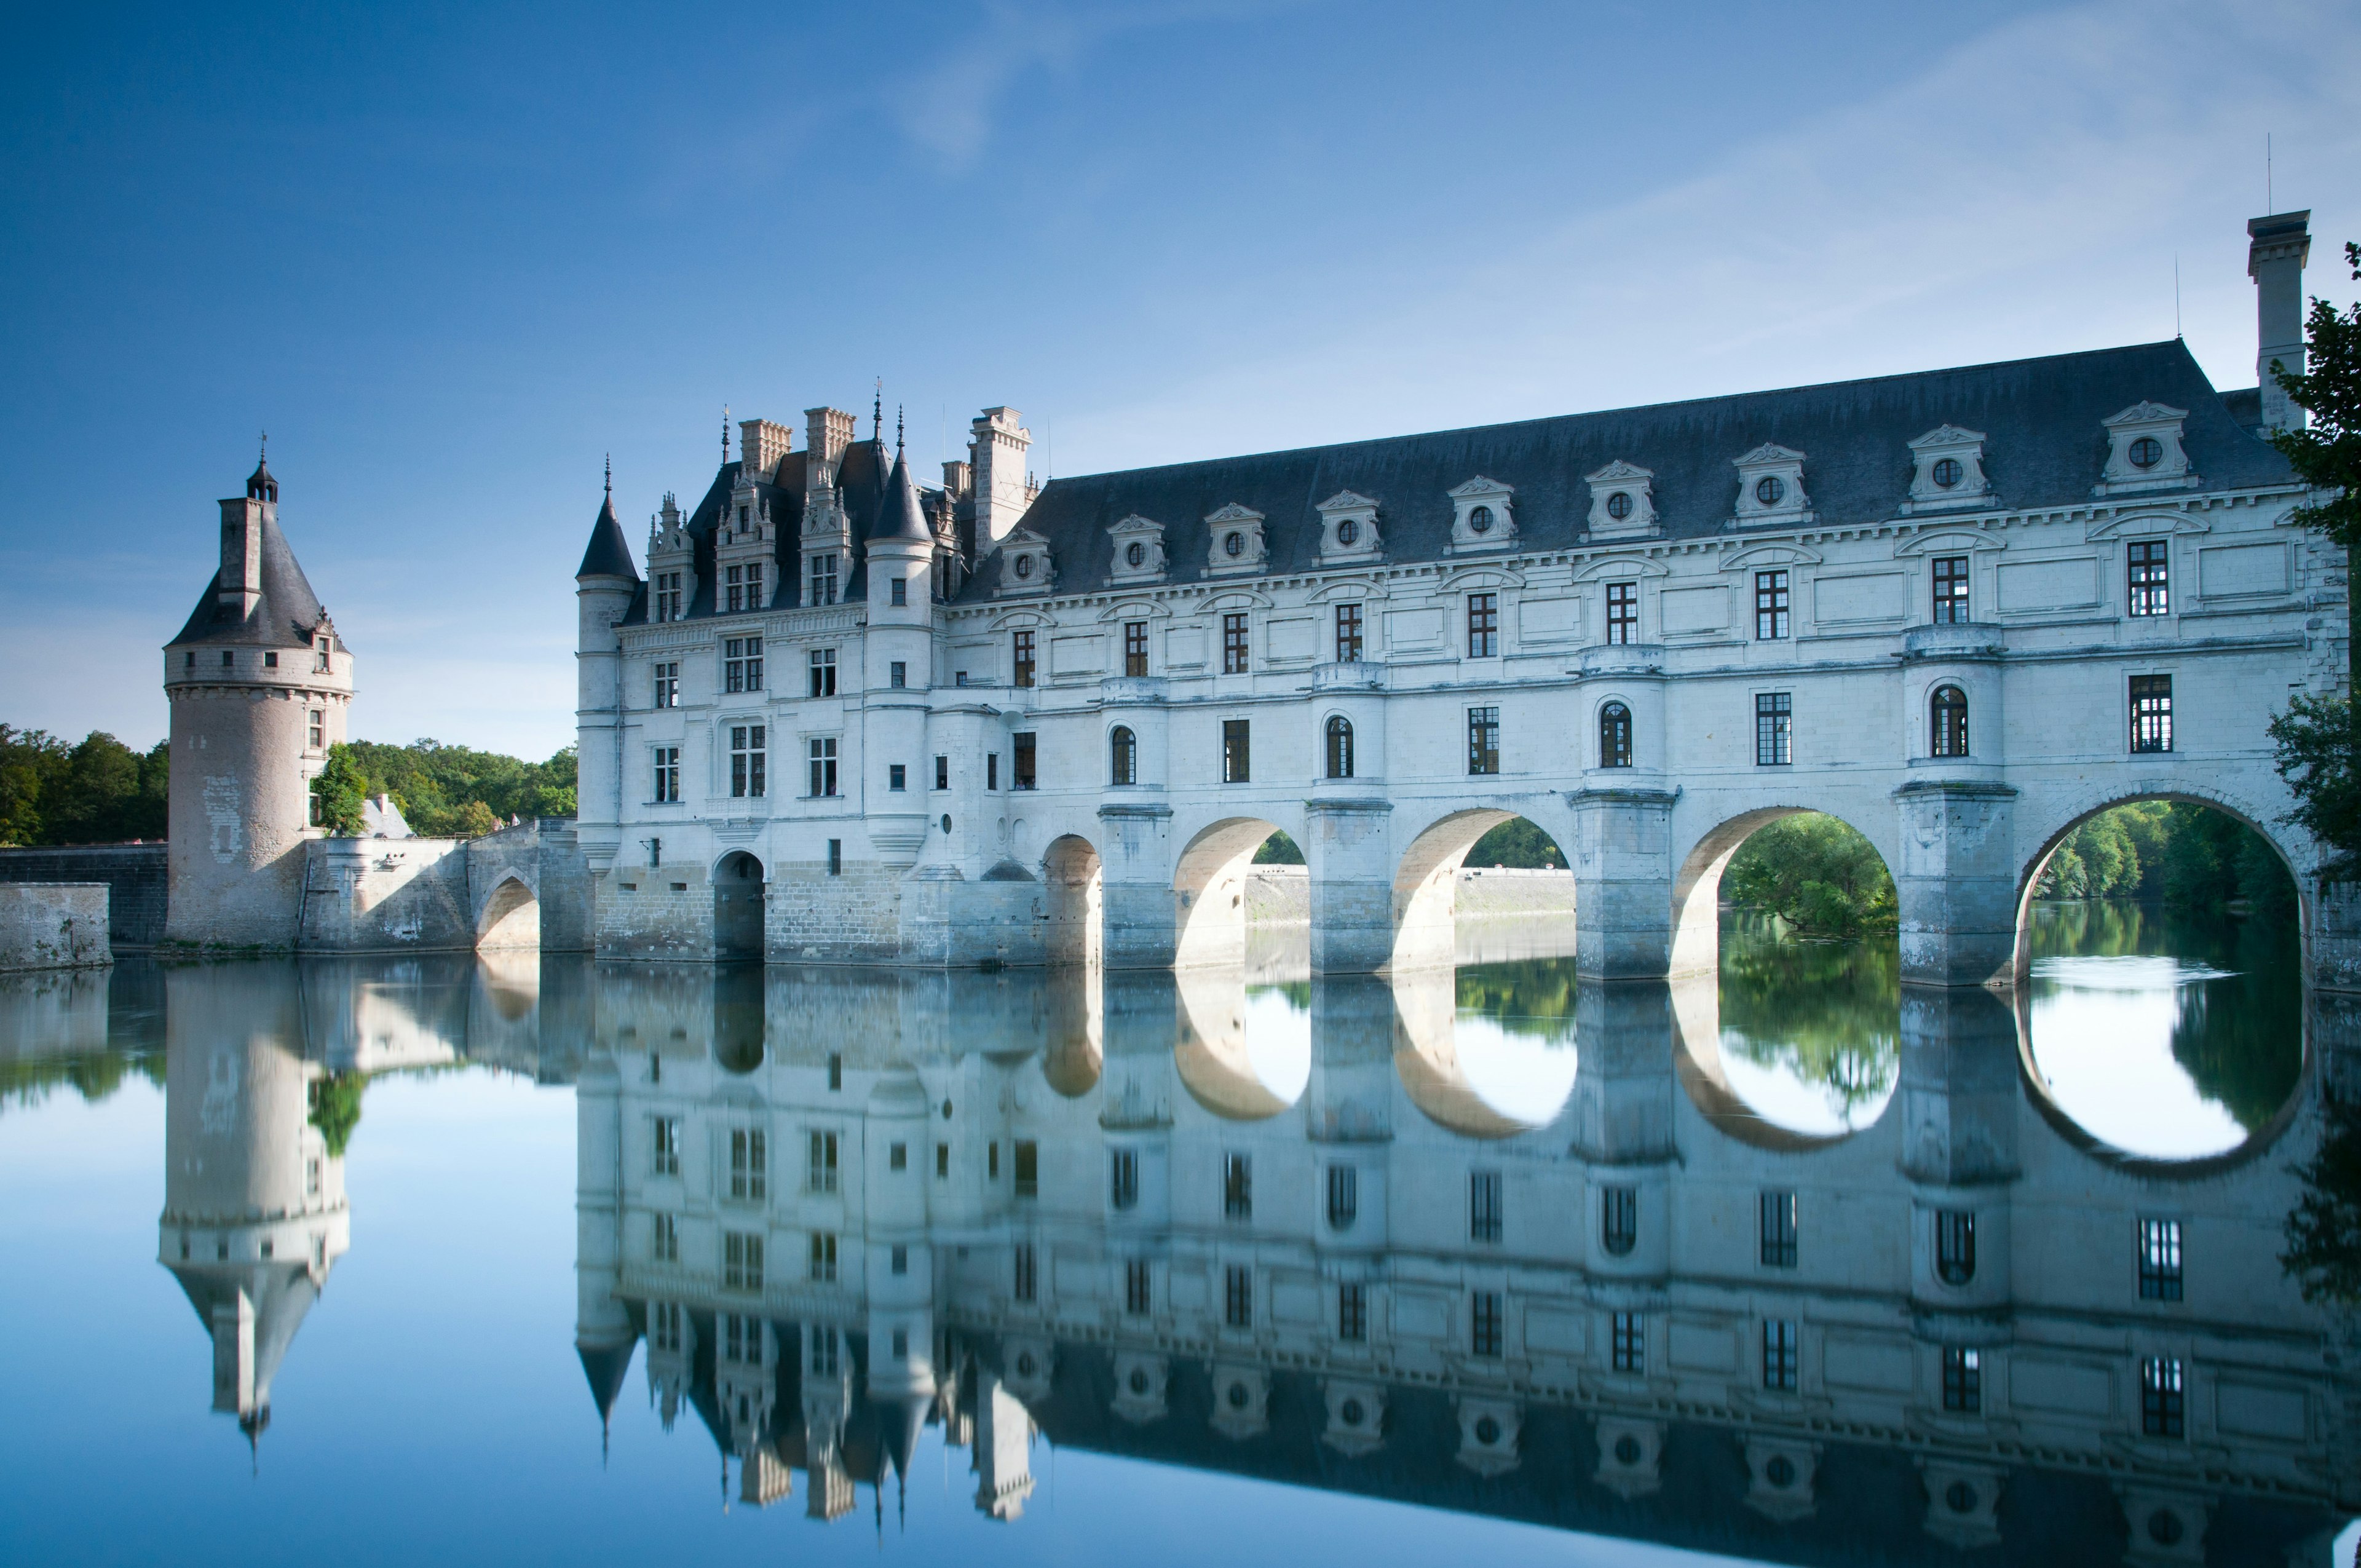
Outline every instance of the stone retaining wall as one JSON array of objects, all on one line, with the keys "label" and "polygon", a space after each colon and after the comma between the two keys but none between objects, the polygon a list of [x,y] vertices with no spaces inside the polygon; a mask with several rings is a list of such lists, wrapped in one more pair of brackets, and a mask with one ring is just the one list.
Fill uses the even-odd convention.
[{"label": "stone retaining wall", "polygon": [[[1575,906],[1575,878],[1569,871],[1464,868],[1457,872],[1455,903],[1457,916],[1572,916]],[[1310,922],[1309,870],[1301,865],[1254,865],[1246,882],[1246,921],[1251,926]]]},{"label": "stone retaining wall", "polygon": [[167,843],[158,841],[131,844],[0,849],[0,884],[39,883],[104,883],[109,890],[108,937],[115,950],[151,948],[164,939],[169,883]]},{"label": "stone retaining wall", "polygon": [[114,960],[108,937],[109,888],[104,883],[16,883],[0,885],[0,970],[45,970],[105,966]]}]

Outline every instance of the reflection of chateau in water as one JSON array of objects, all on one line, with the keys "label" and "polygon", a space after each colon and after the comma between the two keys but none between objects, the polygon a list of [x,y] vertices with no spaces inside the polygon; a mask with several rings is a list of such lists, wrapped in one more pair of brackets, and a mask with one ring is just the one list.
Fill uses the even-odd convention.
[{"label": "reflection of chateau in water", "polygon": [[2022,1088],[2015,1016],[1982,990],[1907,993],[1891,1104],[1853,1135],[1814,1139],[1767,1125],[1714,1078],[1715,999],[1644,983],[1579,989],[1573,1006],[1579,1073],[1553,1079],[1565,1046],[1461,1012],[1451,981],[1333,978],[1250,993],[1240,973],[997,975],[601,969],[579,1089],[579,1353],[604,1416],[644,1339],[649,1391],[668,1428],[686,1403],[741,1468],[740,1497],[769,1504],[803,1485],[809,1514],[832,1519],[904,1468],[924,1423],[972,1450],[979,1508],[1013,1518],[1031,1487],[1031,1437],[1163,1462],[1784,1561],[1944,1561],[1982,1548],[2013,1562],[2323,1562],[2340,1511],[2361,1508],[2349,1415],[2360,1395],[2336,1323],[2302,1303],[2274,1256],[2312,1113],[2281,1123],[2270,1147],[2173,1174],[2114,1159],[2061,1133]]}]

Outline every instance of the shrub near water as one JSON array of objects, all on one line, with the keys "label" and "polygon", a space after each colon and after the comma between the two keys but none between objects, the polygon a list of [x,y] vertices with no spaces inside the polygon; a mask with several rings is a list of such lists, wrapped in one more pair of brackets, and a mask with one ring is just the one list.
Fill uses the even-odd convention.
[{"label": "shrub near water", "polygon": [[1820,813],[1806,813],[1779,819],[1752,835],[1732,858],[1722,875],[1721,893],[1726,902],[1770,910],[1799,933],[1818,937],[1844,937],[1897,928],[1896,892],[1884,862],[1866,838],[1847,824]]}]

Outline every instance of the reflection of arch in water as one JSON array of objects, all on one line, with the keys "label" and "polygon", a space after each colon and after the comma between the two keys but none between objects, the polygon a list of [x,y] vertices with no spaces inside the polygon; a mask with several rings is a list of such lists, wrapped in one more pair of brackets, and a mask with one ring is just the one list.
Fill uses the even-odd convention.
[{"label": "reflection of arch in water", "polygon": [[[1521,813],[1489,807],[1453,810],[1429,826],[1413,839],[1395,870],[1392,898],[1393,938],[1389,968],[1393,970],[1448,970],[1456,961],[1456,909],[1459,872],[1475,845],[1495,828],[1521,818]],[[1564,890],[1566,910],[1573,909],[1573,877],[1568,869]]]},{"label": "reflection of arch in water", "polygon": [[1297,1006],[1282,987],[1246,987],[1242,970],[1198,969],[1182,972],[1179,979],[1180,1037],[1175,1047],[1175,1067],[1185,1089],[1202,1107],[1227,1121],[1264,1120],[1297,1103],[1308,1084],[1311,1068],[1311,1029],[1309,1009]]},{"label": "reflection of arch in water", "polygon": [[733,850],[723,855],[714,867],[711,875],[714,907],[714,957],[718,959],[761,958],[764,949],[764,869],[758,858],[744,850]]},{"label": "reflection of arch in water", "polygon": [[[1784,817],[1807,814],[1826,815],[1861,833],[1860,825],[1817,807],[1797,805],[1765,807],[1737,814],[1707,832],[1693,846],[1675,874],[1673,890],[1674,937],[1670,973],[1717,973],[1719,960],[1719,885],[1726,869],[1740,848],[1757,831]],[[1894,861],[1876,844],[1875,836],[1862,833],[1891,875]]]},{"label": "reflection of arch in water", "polygon": [[476,945],[479,950],[538,950],[541,939],[541,910],[533,890],[522,876],[512,872],[501,877],[486,901],[477,922]]},{"label": "reflection of arch in water", "polygon": [[1394,1058],[1397,1074],[1411,1102],[1438,1125],[1470,1137],[1498,1140],[1531,1132],[1557,1121],[1572,1096],[1579,1060],[1569,1023],[1560,1042],[1514,1036],[1491,1019],[1460,1014],[1455,973],[1429,971],[1397,975],[1393,987],[1398,1032]]},{"label": "reflection of arch in water", "polygon": [[1226,817],[1209,825],[1193,837],[1176,861],[1173,888],[1176,905],[1175,968],[1206,965],[1231,967],[1243,963],[1246,948],[1246,883],[1254,853],[1279,827],[1259,817]]},{"label": "reflection of arch in water", "polygon": [[1047,1081],[1062,1098],[1072,1100],[1091,1091],[1100,1080],[1104,1064],[1104,971],[1095,963],[1087,967],[1052,971],[1046,984],[1049,1024],[1042,1069]]},{"label": "reflection of arch in water", "polygon": [[1042,873],[1046,886],[1048,923],[1044,938],[1045,957],[1051,965],[1097,965],[1103,957],[1103,865],[1096,849],[1082,836],[1069,834],[1053,840],[1043,858]]},{"label": "reflection of arch in water", "polygon": [[1834,1146],[1864,1133],[1882,1120],[1894,1095],[1892,1090],[1880,1104],[1878,1114],[1858,1126],[1831,1133],[1808,1132],[1773,1122],[1746,1100],[1730,1082],[1720,1047],[1719,975],[1690,972],[1674,981],[1671,987],[1675,1036],[1674,1060],[1676,1075],[1697,1111],[1718,1130],[1749,1146],[1773,1152],[1806,1152]]}]

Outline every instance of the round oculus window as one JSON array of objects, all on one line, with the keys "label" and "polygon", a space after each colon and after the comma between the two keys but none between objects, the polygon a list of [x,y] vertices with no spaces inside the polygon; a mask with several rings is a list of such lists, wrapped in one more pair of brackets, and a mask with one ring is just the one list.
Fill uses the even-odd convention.
[{"label": "round oculus window", "polygon": [[1952,1512],[1963,1514],[1971,1512],[1974,1509],[1977,1499],[1975,1488],[1965,1481],[1953,1481],[1948,1488],[1945,1495],[1946,1503]]},{"label": "round oculus window", "polygon": [[1234,558],[1241,556],[1245,547],[1245,540],[1241,532],[1230,532],[1224,538],[1223,547],[1225,554]]},{"label": "round oculus window", "polygon": [[1234,1382],[1227,1387],[1225,1397],[1227,1404],[1234,1409],[1244,1409],[1249,1402],[1250,1397],[1246,1385],[1242,1382]]},{"label": "round oculus window", "polygon": [[1347,519],[1339,523],[1336,530],[1336,538],[1339,545],[1348,547],[1353,546],[1357,541],[1359,531],[1359,523],[1355,520]]},{"label": "round oculus window", "polygon": [[1339,1415],[1344,1424],[1349,1427],[1359,1427],[1364,1421],[1366,1415],[1365,1408],[1357,1398],[1348,1398],[1340,1405]]},{"label": "round oculus window", "polygon": [[1028,1378],[1035,1376],[1038,1365],[1033,1355],[1029,1353],[1020,1354],[1016,1360],[1016,1369],[1019,1376]]},{"label": "round oculus window", "polygon": [[2142,436],[2131,443],[2127,454],[2129,460],[2136,467],[2146,468],[2152,467],[2161,461],[2163,455],[2163,444],[2154,436]]},{"label": "round oculus window", "polygon": [[1146,549],[1143,542],[1134,541],[1127,545],[1126,552],[1126,559],[1127,565],[1136,569],[1143,566],[1146,557]]},{"label": "round oculus window", "polygon": [[1487,506],[1477,506],[1468,514],[1468,526],[1471,532],[1479,534],[1488,532],[1493,526],[1494,517],[1491,509]]},{"label": "round oculus window", "polygon": [[1490,1447],[1499,1441],[1501,1430],[1497,1420],[1489,1415],[1479,1417],[1474,1426],[1474,1435],[1480,1445]]},{"label": "round oculus window", "polygon": [[1785,488],[1784,481],[1776,476],[1765,476],[1757,482],[1754,494],[1759,504],[1765,507],[1777,506],[1784,497]]},{"label": "round oculus window", "polygon": [[952,832],[952,817],[948,814],[944,814],[940,819],[940,829],[946,836]]},{"label": "round oculus window", "polygon": [[1633,501],[1629,492],[1616,491],[1609,497],[1606,505],[1607,513],[1612,520],[1620,521],[1630,518],[1633,510]]},{"label": "round oculus window", "polygon": [[1134,1396],[1144,1396],[1148,1392],[1151,1381],[1144,1370],[1135,1368],[1130,1374],[1128,1379],[1128,1387]]},{"label": "round oculus window", "polygon": [[1766,1462],[1764,1468],[1764,1476],[1773,1487],[1784,1489],[1793,1485],[1796,1475],[1793,1462],[1784,1455],[1774,1455]]},{"label": "round oculus window", "polygon": [[1613,1447],[1613,1454],[1619,1464],[1627,1467],[1637,1465],[1642,1457],[1642,1446],[1637,1438],[1626,1433],[1617,1439]]},{"label": "round oculus window", "polygon": [[1944,457],[1935,462],[1930,471],[1930,477],[1936,486],[1945,488],[1954,488],[1960,483],[1963,476],[1962,465],[1955,458]]},{"label": "round oculus window", "polygon": [[2179,1516],[2170,1510],[2159,1508],[2151,1513],[2147,1523],[2147,1533],[2158,1545],[2168,1547],[2177,1545],[2183,1537],[2184,1528]]},{"label": "round oculus window", "polygon": [[1015,574],[1020,580],[1030,577],[1033,568],[1033,558],[1028,555],[1020,555],[1016,559],[1014,566]]}]

